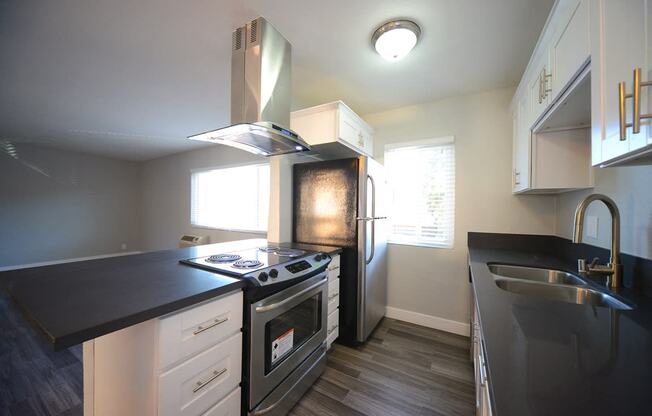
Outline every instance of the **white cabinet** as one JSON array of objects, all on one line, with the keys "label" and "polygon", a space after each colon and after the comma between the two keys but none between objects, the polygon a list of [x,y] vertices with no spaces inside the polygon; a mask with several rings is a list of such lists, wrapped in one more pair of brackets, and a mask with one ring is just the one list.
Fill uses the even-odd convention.
[{"label": "white cabinet", "polygon": [[238,387],[241,379],[242,349],[242,333],[236,333],[226,340],[202,352],[179,365],[161,374],[158,383],[158,416],[199,416],[206,412],[222,398],[226,396]]},{"label": "white cabinet", "polygon": [[590,0],[573,0],[566,3],[564,10],[560,12],[559,23],[556,27],[556,32],[553,36],[549,51],[550,70],[547,74],[549,76],[546,90],[550,90],[549,94],[554,99],[566,88],[590,59],[590,41],[589,16]]},{"label": "white cabinet", "polygon": [[339,334],[339,303],[340,281],[340,254],[332,255],[332,259],[328,267],[328,308],[327,331],[327,348],[330,349],[331,345],[338,336]]},{"label": "white cabinet", "polygon": [[373,129],[345,104],[341,100],[291,112],[291,129],[297,133],[311,146],[323,146],[338,143],[360,154],[373,156]]},{"label": "white cabinet", "polygon": [[[625,82],[626,94],[633,94],[633,70],[640,67],[642,81],[652,81],[651,67],[652,33],[652,3],[648,0],[595,0],[592,4],[591,21],[595,28],[592,32],[591,46],[592,72],[591,98],[592,110],[592,161],[594,165],[611,165],[627,161],[650,151],[652,143],[649,120],[642,120],[640,132],[635,134],[630,126],[626,128],[624,137],[621,137],[619,82]],[[641,114],[652,112],[652,87],[643,87],[636,93],[640,93]],[[632,124],[633,102],[631,98],[624,99],[625,123]]]},{"label": "white cabinet", "polygon": [[474,367],[476,402],[476,416],[492,416],[492,401],[486,356],[480,323],[478,317],[478,308],[473,295],[473,289],[471,289],[472,294],[471,327],[472,344],[471,345],[471,355]]},{"label": "white cabinet", "polygon": [[543,115],[550,102],[550,91],[551,79],[549,60],[549,55],[547,51],[543,51],[537,60],[534,66],[534,72],[535,76],[529,81],[529,87],[526,96],[528,96],[530,101],[530,107],[527,114],[529,118],[526,120],[530,126]]},{"label": "white cabinet", "polygon": [[[591,9],[591,0],[557,0],[548,19],[512,102],[513,126],[513,154],[512,193],[555,193],[593,187],[593,178],[591,167],[591,142],[588,126],[590,117],[587,110],[585,122],[576,118],[584,114],[580,111],[567,112],[567,104],[573,104],[575,108],[590,107],[589,93],[590,27],[589,13]],[[579,98],[584,98],[586,102],[578,104]]]},{"label": "white cabinet", "polygon": [[527,97],[522,97],[517,103],[514,112],[513,152],[513,163],[512,186],[513,192],[518,193],[526,190],[530,188],[530,149],[531,143],[530,136],[531,136],[528,122],[529,118],[528,105]]},{"label": "white cabinet", "polygon": [[236,416],[240,414],[240,386],[242,371],[242,330],[243,295],[241,290],[234,292],[169,315],[126,328],[84,343],[84,416],[140,415],[149,416],[181,415],[190,416]]},{"label": "white cabinet", "polygon": [[159,325],[159,368],[165,368],[198,352],[221,341],[237,331],[242,327],[243,315],[243,296],[240,292],[227,296],[161,319]]}]

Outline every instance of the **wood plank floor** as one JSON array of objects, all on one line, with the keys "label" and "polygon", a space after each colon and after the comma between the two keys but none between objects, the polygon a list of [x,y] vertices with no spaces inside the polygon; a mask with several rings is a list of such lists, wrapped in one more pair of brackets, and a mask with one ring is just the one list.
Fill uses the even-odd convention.
[{"label": "wood plank floor", "polygon": [[5,291],[0,288],[0,416],[81,416],[83,412],[83,387],[82,350],[81,346],[55,353],[45,339],[35,331],[19,312]]},{"label": "wood plank floor", "polygon": [[343,416],[466,415],[474,414],[475,393],[472,367],[469,357],[469,338],[390,319],[385,318],[365,345],[353,348],[335,344],[329,354],[327,367],[324,373],[291,412],[291,416]]},{"label": "wood plank floor", "polygon": [[[468,357],[469,339],[459,336],[385,318],[366,344],[355,348],[335,344],[329,354],[327,370],[291,412],[292,416],[319,416],[472,415],[474,408],[474,388],[472,367]],[[45,341],[25,320],[4,291],[0,287],[0,416],[82,416],[82,375],[81,346],[55,353]]]}]

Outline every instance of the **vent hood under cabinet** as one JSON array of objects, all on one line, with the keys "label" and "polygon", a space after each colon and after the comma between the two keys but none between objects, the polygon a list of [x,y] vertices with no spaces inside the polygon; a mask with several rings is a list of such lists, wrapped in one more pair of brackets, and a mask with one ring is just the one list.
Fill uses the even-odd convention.
[{"label": "vent hood under cabinet", "polygon": [[189,139],[228,145],[263,156],[269,156],[306,151],[310,150],[310,146],[288,127],[290,123],[291,83],[291,45],[277,30],[261,16],[233,31],[232,44],[231,77],[231,126],[190,136]]}]

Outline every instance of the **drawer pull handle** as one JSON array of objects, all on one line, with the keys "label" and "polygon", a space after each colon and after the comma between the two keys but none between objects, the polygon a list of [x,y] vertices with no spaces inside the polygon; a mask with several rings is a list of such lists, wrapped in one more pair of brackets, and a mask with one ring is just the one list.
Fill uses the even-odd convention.
[{"label": "drawer pull handle", "polygon": [[327,331],[327,335],[329,336],[339,327],[335,326],[333,327]]},{"label": "drawer pull handle", "polygon": [[226,367],[223,370],[217,371],[218,370],[213,371],[213,375],[208,379],[205,381],[200,381],[196,382],[196,386],[193,390],[193,394],[199,391],[207,385],[219,377],[227,371]]},{"label": "drawer pull handle", "polygon": [[225,318],[221,319],[215,319],[214,322],[207,326],[198,326],[196,330],[194,332],[193,330],[193,335],[197,335],[205,331],[221,324],[229,320],[229,318]]},{"label": "drawer pull handle", "polygon": [[328,300],[329,302],[333,300],[338,296],[339,296],[339,293],[335,293],[337,294],[334,294],[328,297]]},{"label": "drawer pull handle", "polygon": [[[640,96],[641,88],[652,86],[652,81],[641,81],[641,68],[635,68],[633,74],[633,90],[631,94],[627,94],[625,82],[620,82],[618,85],[619,107],[619,120],[620,140],[623,141],[627,139],[627,128],[632,126],[632,133],[636,134],[640,133],[640,123],[641,119],[648,119],[652,118],[652,114],[640,115]],[[633,108],[632,123],[626,123],[626,110],[625,106],[626,102],[630,97],[633,101]]]}]

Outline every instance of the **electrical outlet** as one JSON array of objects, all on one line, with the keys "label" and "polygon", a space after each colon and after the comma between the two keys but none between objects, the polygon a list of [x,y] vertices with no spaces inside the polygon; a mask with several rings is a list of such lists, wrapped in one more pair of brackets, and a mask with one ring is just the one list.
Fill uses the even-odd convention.
[{"label": "electrical outlet", "polygon": [[585,226],[586,232],[586,236],[592,238],[597,239],[598,237],[598,224],[599,220],[597,216],[587,216],[586,219]]},{"label": "electrical outlet", "polygon": [[127,249],[127,245],[126,243],[122,243],[121,246],[121,250],[123,250],[123,251]]}]

